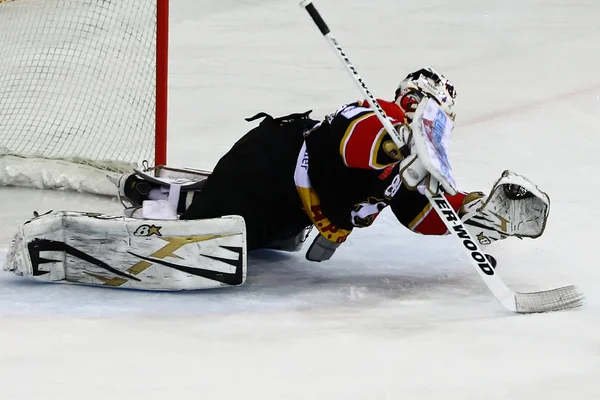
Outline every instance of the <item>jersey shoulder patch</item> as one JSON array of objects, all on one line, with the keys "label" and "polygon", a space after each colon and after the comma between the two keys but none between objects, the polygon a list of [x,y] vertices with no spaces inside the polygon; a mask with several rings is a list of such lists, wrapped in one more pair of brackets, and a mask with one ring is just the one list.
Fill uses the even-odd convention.
[{"label": "jersey shoulder patch", "polygon": [[[352,168],[373,169],[383,169],[399,160],[400,154],[383,125],[373,110],[365,100],[343,106],[337,113],[340,118],[333,118],[332,123],[333,129],[342,133],[339,150],[345,165]],[[377,100],[393,124],[404,123],[405,115],[397,104],[381,100]]]}]

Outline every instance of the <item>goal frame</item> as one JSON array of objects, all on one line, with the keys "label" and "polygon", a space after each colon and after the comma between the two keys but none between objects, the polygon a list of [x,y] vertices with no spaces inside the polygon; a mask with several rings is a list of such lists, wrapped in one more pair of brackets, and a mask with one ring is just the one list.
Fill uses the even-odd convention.
[{"label": "goal frame", "polygon": [[157,0],[156,59],[156,90],[155,131],[155,165],[165,165],[167,161],[167,130],[168,108],[168,60],[169,38],[169,0]]}]

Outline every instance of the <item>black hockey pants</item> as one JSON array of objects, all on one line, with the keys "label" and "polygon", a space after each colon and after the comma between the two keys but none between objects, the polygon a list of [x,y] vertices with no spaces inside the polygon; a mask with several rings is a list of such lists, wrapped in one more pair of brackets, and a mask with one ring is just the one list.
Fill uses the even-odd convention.
[{"label": "black hockey pants", "polygon": [[180,219],[199,219],[219,217],[225,215],[241,215],[246,221],[248,246],[249,250],[268,247],[270,243],[296,236],[313,223],[304,211],[293,179],[297,158],[303,143],[303,132],[318,123],[308,117],[310,112],[299,114],[293,114],[275,119],[264,113],[258,114],[247,121],[263,118],[260,124],[245,135],[218,162],[202,190],[194,195],[192,202]]}]

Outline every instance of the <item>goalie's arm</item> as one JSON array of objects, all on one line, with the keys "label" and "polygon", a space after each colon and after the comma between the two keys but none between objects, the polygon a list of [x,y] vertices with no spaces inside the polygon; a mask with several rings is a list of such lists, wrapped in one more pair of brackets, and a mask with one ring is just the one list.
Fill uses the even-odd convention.
[{"label": "goalie's arm", "polygon": [[[339,141],[339,152],[346,166],[352,168],[379,170],[396,163],[402,159],[402,154],[371,107],[364,100],[344,106],[333,115],[329,122],[332,133]],[[386,112],[393,125],[398,126],[405,122],[405,114],[396,103],[379,100],[382,107]]]},{"label": "goalie's arm", "polygon": [[[547,195],[526,178],[510,171],[504,171],[501,177],[494,184],[488,196],[481,192],[459,192],[454,196],[447,195],[446,200],[457,213],[471,234],[478,239],[480,245],[485,246],[497,240],[503,239],[509,236],[537,238],[543,234],[549,212],[549,199]],[[403,185],[392,199],[390,203],[391,209],[402,224],[414,232],[427,235],[443,235],[448,233],[447,227],[432,207],[427,197],[416,191],[409,190]]]},{"label": "goalie's arm", "polygon": [[[390,206],[398,221],[413,232],[426,235],[443,235],[448,234],[448,230],[446,226],[432,207],[429,199],[418,191],[410,190],[403,184],[391,201]],[[446,195],[448,201],[455,211],[459,211],[467,194],[463,192],[459,192],[454,196]]]}]

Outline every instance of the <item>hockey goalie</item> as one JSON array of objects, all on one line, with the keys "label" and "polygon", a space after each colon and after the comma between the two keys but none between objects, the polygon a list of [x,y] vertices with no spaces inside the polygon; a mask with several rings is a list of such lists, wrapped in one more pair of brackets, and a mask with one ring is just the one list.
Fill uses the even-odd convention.
[{"label": "hockey goalie", "polygon": [[[116,183],[119,195],[126,206],[123,217],[66,211],[37,216],[23,225],[15,238],[4,268],[39,280],[144,289],[183,290],[239,285],[247,278],[247,251],[264,248],[285,251],[300,251],[311,227],[319,232],[306,251],[306,259],[317,262],[329,260],[355,228],[369,227],[388,205],[399,222],[413,232],[425,235],[446,235],[448,230],[423,193],[429,186],[433,172],[415,147],[416,139],[432,132],[439,135],[439,154],[446,155],[446,146],[453,128],[456,93],[451,82],[432,68],[423,68],[408,75],[398,86],[393,101],[378,101],[403,140],[403,146],[397,146],[366,102],[359,101],[344,105],[321,121],[310,119],[310,111],[276,118],[261,112],[247,121],[261,121],[237,142],[210,172],[161,166],[124,175]],[[549,197],[526,178],[510,171],[504,171],[488,193],[464,192],[442,185],[448,200],[472,235],[484,247],[507,237],[536,238],[543,234],[549,211]],[[433,128],[428,133],[423,118],[414,117],[422,102],[428,102],[448,121],[441,133],[436,131],[436,121],[430,121]],[[450,169],[443,175],[446,182],[453,180]]]}]

